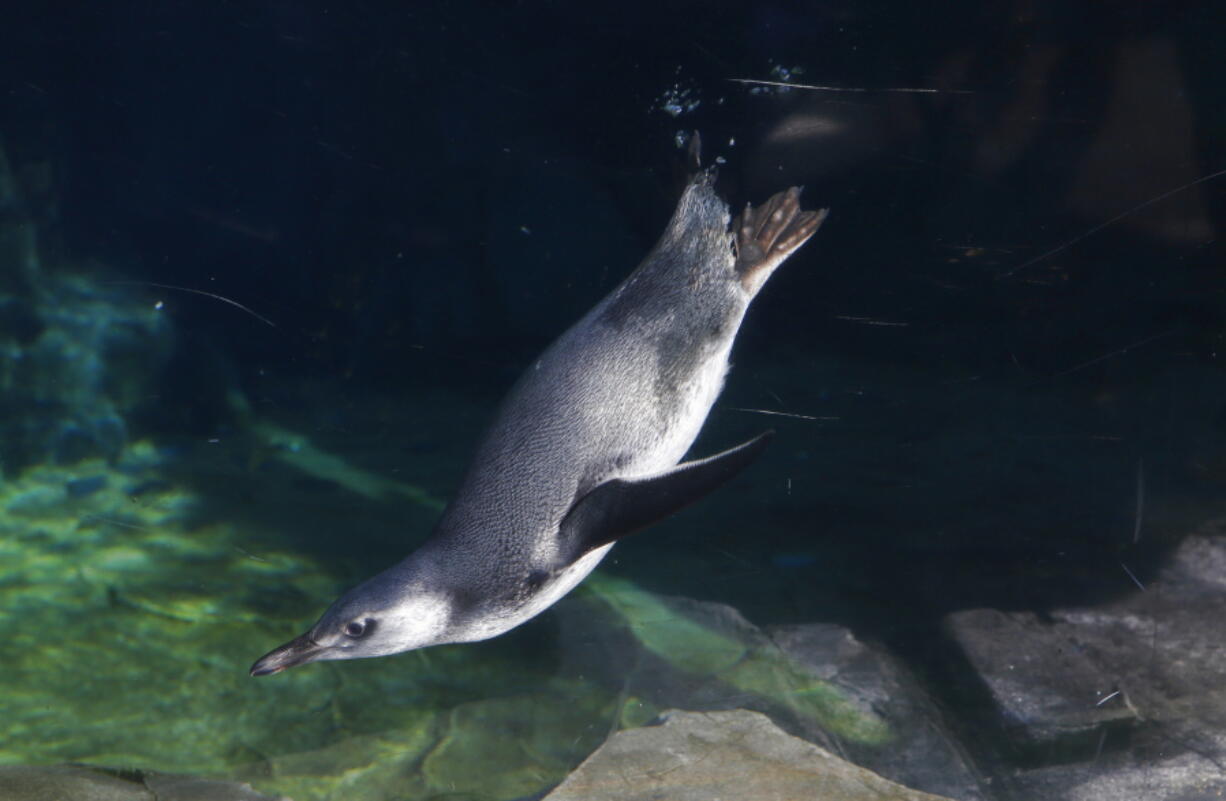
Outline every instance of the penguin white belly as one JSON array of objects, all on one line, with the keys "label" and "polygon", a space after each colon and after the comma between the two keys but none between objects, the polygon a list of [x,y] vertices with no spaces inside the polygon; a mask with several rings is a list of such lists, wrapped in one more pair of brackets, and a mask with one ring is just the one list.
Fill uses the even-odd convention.
[{"label": "penguin white belly", "polygon": [[465,629],[463,637],[453,642],[473,642],[495,637],[518,626],[546,610],[569,592],[594,570],[612,547],[613,542],[591,551],[570,565],[556,572],[553,579],[521,606],[506,614],[483,618],[480,622]]}]

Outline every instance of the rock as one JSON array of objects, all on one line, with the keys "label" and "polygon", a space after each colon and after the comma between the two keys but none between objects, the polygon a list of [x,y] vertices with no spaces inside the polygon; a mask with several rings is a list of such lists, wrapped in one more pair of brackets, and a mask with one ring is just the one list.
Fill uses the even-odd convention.
[{"label": "rock", "polygon": [[1052,767],[1026,771],[1009,778],[1005,783],[1015,788],[1017,798],[1066,799],[1070,801],[1120,801],[1125,798],[1149,801],[1206,801],[1223,798],[1225,782],[1220,778],[1220,767],[1209,759],[1188,750],[1171,756],[1139,759],[1128,753],[1104,755],[1085,763]]},{"label": "rock", "polygon": [[[331,557],[299,553],[279,545],[280,529],[319,543],[340,530],[377,528],[386,507],[293,488],[302,473],[278,459],[246,475],[262,497],[268,517],[251,516],[248,500],[227,493],[247,439],[192,445],[176,458],[193,466],[190,484],[162,461],[161,451],[145,440],[127,444],[114,464],[98,458],[71,465],[37,465],[0,484],[0,576],[0,637],[7,645],[0,680],[0,765],[83,763],[140,769],[143,776],[203,776],[248,781],[260,792],[307,801],[353,801],[448,794],[457,786],[490,801],[546,792],[595,749],[618,720],[638,725],[656,716],[650,705],[619,698],[616,688],[558,676],[547,627],[527,627],[483,646],[442,647],[391,658],[314,664],[262,682],[247,675],[251,660],[308,627],[324,602],[342,589]],[[71,781],[88,781],[147,799],[140,785],[115,784],[112,778],[72,774]],[[83,479],[97,486],[72,498],[65,487]],[[420,507],[403,501],[395,509]]]},{"label": "rock", "polygon": [[762,714],[745,710],[700,713],[673,710],[665,713],[662,725],[622,731],[612,737],[544,800],[549,801],[706,801],[747,797],[760,801],[819,799],[823,801],[938,801],[938,797],[903,787],[836,757],[818,746],[785,733]]},{"label": "rock", "polygon": [[322,748],[272,757],[261,763],[255,763],[238,772],[237,777],[300,801],[355,801],[366,799],[416,798],[429,796],[419,769],[423,754],[433,745],[436,734],[431,724],[419,728],[386,731],[371,735],[350,735],[339,738]]},{"label": "rock", "polygon": [[1033,612],[1006,613],[987,608],[952,614],[945,625],[978,674],[985,680],[997,717],[997,722],[1018,753],[1025,758],[1034,753],[1052,749],[1093,749],[1103,725],[1130,724],[1136,716],[1122,703],[1099,703],[1113,690],[1112,677],[1101,669],[1085,646],[1083,626],[1046,623]]},{"label": "rock", "polygon": [[142,782],[119,778],[87,767],[67,765],[42,767],[9,765],[0,767],[0,797],[8,801],[64,801],[68,799],[87,801],[155,801],[155,797]]},{"label": "rock", "polygon": [[1226,561],[1223,523],[1213,523],[1185,539],[1171,561],[1144,590],[1102,606],[1055,609],[1043,620],[1033,614],[978,610],[951,615],[944,624],[985,686],[999,732],[1005,739],[1001,777],[1020,797],[1096,801],[1121,798],[1195,799],[1226,796],[1226,779],[1220,767],[1226,760],[1226,695],[1221,692],[1221,621],[1226,615],[1226,600],[1220,568]]},{"label": "rock", "polygon": [[[256,792],[247,784],[173,775],[110,772],[93,767],[74,765],[51,766],[0,766],[0,797],[7,801],[130,801],[278,801],[275,797]],[[280,801],[290,801],[281,797]]]},{"label": "rock", "polygon": [[[975,772],[924,691],[901,664],[881,648],[861,642],[847,629],[826,623],[759,629],[728,605],[655,595],[623,580],[598,573],[591,577],[577,599],[565,601],[557,608],[572,672],[604,679],[649,708],[681,707],[704,711],[746,708],[767,714],[788,732],[804,737],[896,782],[970,801],[983,799]],[[639,706],[622,712],[641,721]]]},{"label": "rock", "polygon": [[270,796],[257,792],[245,783],[212,780],[186,776],[148,774],[143,777],[144,784],[153,792],[155,801],[291,801],[283,796]]},{"label": "rock", "polygon": [[485,799],[513,799],[537,795],[563,778],[567,773],[598,745],[608,726],[592,725],[610,718],[613,710],[600,708],[589,690],[577,685],[566,691],[556,686],[553,692],[482,700],[461,705],[452,710],[446,733],[420,764],[428,789],[437,794],[462,793]]},{"label": "rock", "polygon": [[[844,757],[885,777],[917,789],[966,801],[981,801],[988,796],[981,790],[978,772],[960,744],[944,723],[943,716],[910,671],[884,648],[859,640],[848,629],[832,624],[816,623],[768,628],[770,638],[794,663],[848,693],[858,707],[875,710],[888,725],[892,736],[885,744],[869,745],[848,741],[838,743]],[[800,719],[796,720],[799,733],[812,739],[816,734]]]},{"label": "rock", "polygon": [[[843,688],[824,681],[789,658],[766,635],[729,606],[652,594],[626,581],[600,573],[587,581],[586,608],[563,607],[560,613],[572,633],[564,636],[581,673],[604,675],[661,707],[680,706],[703,710],[745,707],[793,716],[840,739],[865,744],[882,744],[892,739],[888,724],[868,704],[863,704]],[[593,620],[601,620],[605,626],[593,630]],[[603,642],[594,645],[591,641],[594,631]]]}]

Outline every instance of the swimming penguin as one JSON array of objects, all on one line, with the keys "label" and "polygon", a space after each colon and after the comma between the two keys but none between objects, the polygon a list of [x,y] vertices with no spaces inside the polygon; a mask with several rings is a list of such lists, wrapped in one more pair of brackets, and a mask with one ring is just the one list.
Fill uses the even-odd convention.
[{"label": "swimming penguin", "polygon": [[748,206],[729,231],[729,207],[715,194],[713,168],[697,172],[684,191],[665,233],[640,266],[616,289],[558,339],[526,371],[504,401],[457,492],[430,538],[406,559],[341,595],[309,631],[263,656],[250,668],[253,676],[269,675],[312,661],[383,656],[437,644],[479,641],[504,633],[547,609],[592,571],[616,541],[696,501],[740,472],[764,447],[770,432],[715,456],[678,464],[699,432],[723,384],[731,346],[748,306],[773,271],[816,232],[827,212],[802,212],[797,187],[772,196],[759,210]]}]

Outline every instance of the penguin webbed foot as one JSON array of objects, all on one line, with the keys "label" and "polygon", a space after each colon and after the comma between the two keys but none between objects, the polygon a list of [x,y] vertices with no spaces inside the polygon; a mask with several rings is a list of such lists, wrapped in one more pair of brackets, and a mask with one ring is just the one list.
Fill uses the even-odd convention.
[{"label": "penguin webbed foot", "polygon": [[815,233],[827,216],[829,210],[805,211],[800,210],[800,187],[793,187],[774,195],[756,210],[750,204],[733,223],[732,229],[735,235],[736,257],[735,269],[743,286],[751,295],[756,293],[774,270]]}]

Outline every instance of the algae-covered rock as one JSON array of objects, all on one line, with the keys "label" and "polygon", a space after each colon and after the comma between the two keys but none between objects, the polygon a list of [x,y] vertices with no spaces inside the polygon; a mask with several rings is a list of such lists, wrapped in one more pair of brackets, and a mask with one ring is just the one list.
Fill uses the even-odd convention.
[{"label": "algae-covered rock", "polygon": [[[536,795],[557,784],[606,737],[617,706],[614,698],[582,685],[541,677],[539,692],[469,701],[448,710],[401,710],[400,721],[416,719],[415,726],[364,735],[338,731],[330,743],[320,748],[283,754],[243,767],[237,775],[266,791],[283,793],[299,801],[352,801],[409,798],[480,799],[484,801],[507,801]],[[392,694],[384,705],[392,709],[405,706]]]},{"label": "algae-covered rock", "polygon": [[[0,636],[6,643],[5,669],[0,672],[0,716],[6,731],[0,763],[85,762],[171,772],[222,774],[252,759],[251,749],[264,756],[321,749],[342,736],[338,730],[362,728],[363,709],[380,709],[386,729],[416,726],[414,710],[380,705],[388,683],[348,687],[343,709],[329,707],[343,681],[335,666],[321,664],[271,683],[256,683],[246,673],[253,658],[308,623],[314,600],[333,597],[341,587],[320,560],[249,543],[251,533],[226,522],[198,523],[204,501],[185,488],[166,481],[155,451],[146,443],[134,443],[122,451],[116,465],[97,458],[71,466],[39,465],[0,485]],[[68,488],[75,479],[106,475],[90,493],[74,495]],[[415,677],[399,675],[399,687],[410,685]]]},{"label": "algae-covered rock", "polygon": [[589,580],[587,588],[611,607],[623,620],[640,645],[678,669],[694,673],[709,674],[727,670],[738,664],[746,655],[748,648],[742,637],[699,622],[679,612],[663,598],[641,589],[632,583],[600,572]]},{"label": "algae-covered rock", "polygon": [[747,691],[781,703],[798,715],[814,720],[827,730],[852,743],[879,746],[889,742],[892,735],[889,725],[879,714],[848,690],[805,671],[802,667],[775,647],[756,649],[728,671],[721,674],[721,678],[737,689]]},{"label": "algae-covered rock", "polygon": [[198,777],[155,774],[146,774],[141,777],[144,784],[153,794],[155,801],[292,801],[284,797],[274,797],[258,792],[245,783],[207,779]]},{"label": "algae-covered rock", "polygon": [[750,798],[760,801],[811,799],[826,801],[941,801],[940,797],[909,789],[843,760],[813,744],[784,733],[764,715],[744,710],[699,713],[672,710],[664,714],[664,724],[619,732],[579,767],[570,777],[546,797],[546,801],[710,801],[732,798]]},{"label": "algae-covered rock", "polygon": [[901,663],[881,646],[862,642],[843,626],[815,623],[759,629],[727,605],[652,594],[627,581],[597,573],[575,597],[558,605],[570,670],[601,677],[627,697],[621,723],[624,729],[650,722],[654,708],[680,707],[706,711],[746,708],[765,713],[790,732],[824,746],[860,766],[908,786],[969,801],[983,799],[976,772],[926,692]]},{"label": "algae-covered rock", "polygon": [[[887,742],[875,744],[844,741],[837,743],[841,756],[878,774],[916,789],[965,801],[980,801],[992,797],[981,784],[979,772],[962,745],[949,729],[946,718],[928,692],[900,659],[881,645],[863,641],[846,628],[831,623],[806,623],[769,627],[766,632],[774,644],[807,673],[835,684],[854,695],[857,704],[875,709],[889,724],[891,736]],[[802,725],[794,732],[806,737],[817,733]]]},{"label": "algae-covered rock", "polygon": [[353,801],[421,797],[426,787],[420,773],[421,758],[437,740],[440,728],[437,715],[431,712],[419,716],[418,727],[382,732],[376,735],[340,735],[331,743],[321,748],[278,756],[239,771],[239,775],[266,790],[281,793],[298,801]]},{"label": "algae-covered rock", "polygon": [[0,797],[8,801],[60,801],[64,799],[88,799],[92,801],[156,801],[153,793],[138,780],[125,779],[82,766],[67,765],[42,767],[30,766],[0,766]]},{"label": "algae-covered rock", "polygon": [[430,792],[486,799],[515,799],[538,793],[558,783],[577,763],[602,741],[609,728],[609,723],[615,706],[596,697],[586,688],[553,685],[553,691],[468,703],[452,710],[447,732],[423,762],[423,772]]},{"label": "algae-covered rock", "polygon": [[[454,784],[472,796],[496,801],[546,791],[595,748],[619,718],[640,724],[655,712],[602,686],[561,677],[548,652],[525,656],[510,638],[479,646],[445,646],[382,659],[312,664],[259,682],[246,672],[255,657],[306,628],[325,603],[345,588],[327,557],[289,550],[283,529],[304,537],[330,536],[340,518],[347,527],[363,527],[380,507],[369,501],[335,510],[329,496],[293,490],[293,464],[270,459],[256,476],[236,472],[243,440],[236,438],[174,455],[193,464],[191,487],[164,466],[159,449],[144,441],[127,444],[113,461],[94,457],[71,465],[37,464],[0,486],[0,637],[7,646],[0,676],[0,764],[22,765],[78,762],[124,769],[123,775],[84,779],[139,797],[143,786],[121,783],[130,772],[237,778],[295,801],[379,801],[447,795]],[[236,477],[266,495],[262,501],[278,513],[265,524],[248,514],[242,499],[200,494],[198,488],[233,485]]]},{"label": "algae-covered rock", "polygon": [[60,765],[56,766],[0,766],[0,797],[6,801],[290,801],[283,798],[279,799],[257,792],[247,784],[189,776],[143,773],[139,771],[111,771],[80,765]]},{"label": "algae-covered rock", "polygon": [[[689,675],[681,681],[655,674],[657,688],[693,686],[705,683],[705,694],[684,690],[684,700],[716,708],[727,705],[752,705],[755,697],[761,709],[785,710],[843,740],[877,747],[891,740],[889,724],[868,704],[847,689],[814,674],[778,648],[769,638],[729,607],[654,595],[624,580],[597,573],[587,582],[588,592],[613,611],[636,644],[672,669]],[[675,703],[683,698],[665,690],[655,703]]]}]

